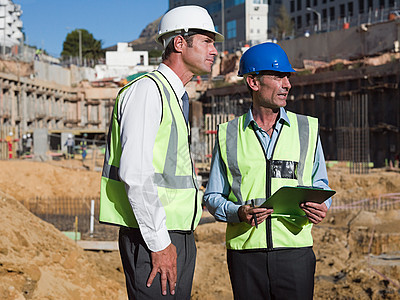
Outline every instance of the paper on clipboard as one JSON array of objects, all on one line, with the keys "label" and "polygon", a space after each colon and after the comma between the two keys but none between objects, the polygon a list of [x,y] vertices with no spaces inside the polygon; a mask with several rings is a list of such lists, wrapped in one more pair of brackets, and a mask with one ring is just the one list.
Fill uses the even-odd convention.
[{"label": "paper on clipboard", "polygon": [[322,203],[330,197],[334,195],[337,192],[333,190],[324,190],[319,188],[307,187],[293,187],[285,186],[287,187],[282,187],[266,200],[260,207],[273,208],[274,210],[274,214],[293,214],[295,215],[302,214],[302,210],[300,209],[299,204],[305,202],[311,202]]}]

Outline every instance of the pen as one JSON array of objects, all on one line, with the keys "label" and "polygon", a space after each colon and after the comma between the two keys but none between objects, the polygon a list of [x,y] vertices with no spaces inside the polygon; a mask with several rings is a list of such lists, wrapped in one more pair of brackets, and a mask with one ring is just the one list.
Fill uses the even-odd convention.
[{"label": "pen", "polygon": [[[255,213],[253,216],[255,223],[255,227],[258,228],[258,223],[257,218]],[[255,207],[253,198],[251,201],[251,206],[254,208]]]}]

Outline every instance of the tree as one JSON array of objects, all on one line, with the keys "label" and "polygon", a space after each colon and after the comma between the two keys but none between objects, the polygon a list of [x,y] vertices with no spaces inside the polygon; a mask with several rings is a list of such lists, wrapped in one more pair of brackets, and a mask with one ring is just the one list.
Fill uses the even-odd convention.
[{"label": "tree", "polygon": [[279,14],[275,21],[276,26],[273,29],[274,34],[275,32],[275,37],[279,40],[283,39],[287,36],[291,35],[294,29],[294,23],[291,19],[284,5],[282,5],[279,10]]},{"label": "tree", "polygon": [[71,56],[74,57],[79,57],[79,35],[81,35],[82,58],[88,58],[86,59],[96,60],[104,57],[104,51],[102,48],[102,40],[96,40],[91,33],[84,29],[77,29],[67,34],[66,38],[63,44],[63,50],[61,56],[65,59]]}]

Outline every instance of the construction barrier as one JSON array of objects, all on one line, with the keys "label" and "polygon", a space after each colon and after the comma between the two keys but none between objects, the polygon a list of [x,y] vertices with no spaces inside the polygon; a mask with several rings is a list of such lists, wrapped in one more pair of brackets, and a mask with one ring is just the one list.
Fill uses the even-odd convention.
[{"label": "construction barrier", "polygon": [[354,201],[345,200],[334,197],[332,203],[330,210],[337,211],[362,210],[367,211],[390,210],[396,209],[400,209],[400,193],[393,193],[389,194],[384,194],[374,198],[365,199]]},{"label": "construction barrier", "polygon": [[37,197],[36,198],[22,201],[23,205],[32,213],[41,219],[54,225],[58,230],[68,232],[79,232],[83,240],[93,238],[97,240],[118,240],[118,227],[102,224],[99,223],[99,210],[100,198],[98,197],[75,198],[67,197],[57,197],[53,198]]}]

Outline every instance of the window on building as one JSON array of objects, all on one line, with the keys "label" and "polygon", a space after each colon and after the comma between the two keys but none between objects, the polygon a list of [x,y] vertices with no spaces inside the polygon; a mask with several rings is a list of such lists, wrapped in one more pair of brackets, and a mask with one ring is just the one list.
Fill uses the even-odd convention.
[{"label": "window on building", "polygon": [[311,3],[310,5],[311,0],[306,0],[306,7],[310,7]]},{"label": "window on building", "polygon": [[381,9],[385,7],[385,0],[380,0],[379,3],[379,8],[381,8]]},{"label": "window on building", "polygon": [[345,6],[346,5],[342,4],[340,6],[340,18],[344,18],[345,16]]},{"label": "window on building", "polygon": [[275,0],[275,4],[282,4],[282,0]]},{"label": "window on building", "polygon": [[372,10],[373,8],[373,0],[368,0],[368,11]]},{"label": "window on building", "polygon": [[360,15],[362,13],[364,13],[364,0],[358,0],[359,11]]},{"label": "window on building", "polygon": [[306,26],[310,26],[311,24],[311,17],[310,13],[307,13],[306,16]]},{"label": "window on building", "polygon": [[[267,4],[268,2],[268,0],[253,0],[253,4]],[[240,0],[243,1],[244,3],[244,0]],[[237,1],[239,0],[235,0]]]},{"label": "window on building", "polygon": [[301,0],[297,0],[297,9],[298,11],[301,10],[302,5],[302,1]]},{"label": "window on building", "polygon": [[335,7],[330,7],[329,9],[329,13],[330,19],[331,21],[335,20]]},{"label": "window on building", "polygon": [[297,16],[297,29],[300,29],[302,26],[302,16],[300,15],[301,16]]},{"label": "window on building", "polygon": [[354,13],[353,4],[353,2],[349,2],[348,5],[348,15],[349,17],[353,17]]},{"label": "window on building", "polygon": [[[243,3],[246,1],[244,0],[224,0],[225,8],[229,8]],[[260,3],[255,3],[258,4],[265,2],[267,0],[258,0]],[[222,1],[215,1],[217,2],[213,2],[215,3],[219,3]],[[257,0],[252,0],[254,1],[253,2],[257,1]]]},{"label": "window on building", "polygon": [[290,3],[290,11],[292,14],[295,10],[295,4],[294,0],[291,0]]},{"label": "window on building", "polygon": [[393,8],[394,6],[395,1],[393,0],[389,0],[389,8]]},{"label": "window on building", "polygon": [[318,0],[314,0],[313,3],[314,6],[317,6],[318,4]]},{"label": "window on building", "polygon": [[323,5],[324,4],[327,3],[327,0],[322,0]]},{"label": "window on building", "polygon": [[236,31],[236,20],[231,21],[227,22],[227,38],[229,39],[236,38],[237,34]]},{"label": "window on building", "polygon": [[322,20],[325,21],[327,20],[327,9],[323,9],[322,12]]},{"label": "window on building", "polygon": [[211,14],[213,14],[221,11],[221,2],[213,2],[205,6],[206,10]]}]

